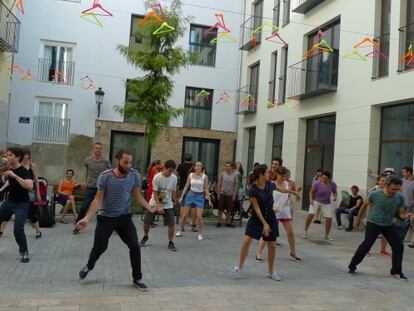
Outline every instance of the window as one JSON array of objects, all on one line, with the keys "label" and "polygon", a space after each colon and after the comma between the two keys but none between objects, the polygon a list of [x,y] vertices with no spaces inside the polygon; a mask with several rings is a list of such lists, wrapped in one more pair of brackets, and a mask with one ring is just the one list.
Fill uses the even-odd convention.
[{"label": "window", "polygon": [[38,98],[37,101],[36,111],[33,124],[33,140],[38,141],[44,141],[60,143],[66,143],[69,141],[70,125],[70,120],[68,117],[68,108],[70,101],[61,100],[49,98]]},{"label": "window", "polygon": [[273,13],[273,25],[279,27],[280,19],[280,1],[282,0],[275,0],[274,4]]},{"label": "window", "polygon": [[[253,25],[253,31],[259,27],[263,24],[263,0],[260,0],[253,4],[253,12],[254,16]],[[254,35],[256,39],[256,42],[260,42],[261,40],[261,33],[263,32],[259,32],[255,34]]]},{"label": "window", "polygon": [[282,26],[285,26],[289,24],[290,22],[290,12],[291,0],[282,0],[283,2],[283,17]]},{"label": "window", "polygon": [[43,82],[50,82],[60,84],[68,84],[72,85],[74,76],[74,46],[75,45],[71,44],[48,42],[43,42],[43,51],[42,58],[39,59],[39,66],[38,81]]},{"label": "window", "polygon": [[[209,89],[205,89],[189,87],[186,87],[185,104],[185,108],[184,121],[183,126],[186,127],[209,129],[211,128],[211,120],[212,106],[213,90]],[[203,90],[208,93],[208,95],[200,94]]]},{"label": "window", "polygon": [[142,37],[138,32],[139,27],[141,27],[139,23],[144,17],[145,16],[139,15],[133,15],[131,16],[131,20],[130,37],[129,46],[133,48],[138,48],[142,42],[143,38]]},{"label": "window", "polygon": [[[130,80],[128,78],[126,85],[126,90],[125,107],[129,106],[130,105],[134,105],[138,103],[138,100],[134,98],[129,90],[129,84]],[[134,122],[134,119],[131,117],[126,117],[124,114],[124,122]]]},{"label": "window", "polygon": [[182,155],[186,153],[190,153],[193,157],[193,161],[201,161],[209,177],[209,180],[217,181],[220,141],[218,140],[208,139],[189,137],[184,137]]},{"label": "window", "polygon": [[[406,0],[406,14],[407,15],[403,16],[403,27],[399,28],[400,36],[400,56],[403,56],[407,54],[414,43],[414,0]],[[399,71],[403,71],[408,70],[414,68],[413,60],[411,56],[407,56],[407,58],[403,61],[399,62],[400,66],[399,67]],[[405,2],[401,1],[403,3]],[[405,19],[405,25],[404,23]]]},{"label": "window", "polygon": [[205,35],[205,31],[211,27],[195,25],[192,24],[190,28],[190,42],[189,40],[190,52],[197,53],[198,57],[198,65],[215,66],[216,56],[216,44],[210,44],[211,40],[217,37],[217,29]]},{"label": "window", "polygon": [[[339,51],[340,37],[340,20],[336,20],[336,21],[319,29],[326,34],[323,37],[333,50],[333,52],[325,53],[325,52],[316,54],[307,58],[306,84],[306,88],[305,93],[309,93],[318,90],[336,88],[338,80]],[[320,40],[317,34],[319,30],[317,30],[308,36],[308,51],[316,44],[320,43]]]},{"label": "window", "polygon": [[276,95],[277,81],[277,51],[276,51],[272,53],[271,58],[271,68],[269,85],[269,89],[268,100],[273,102],[274,101],[278,102],[277,101]]},{"label": "window", "polygon": [[287,45],[282,47],[282,56],[281,71],[279,79],[279,84],[278,103],[280,104],[285,102],[286,100],[286,89],[287,73],[288,53],[288,47]]},{"label": "window", "polygon": [[373,59],[373,78],[383,77],[388,75],[389,67],[389,62],[388,57],[390,50],[390,24],[391,4],[391,0],[381,0],[380,4],[380,25],[379,36],[373,40],[379,43],[379,51],[387,56],[386,58],[376,55]]},{"label": "window", "polygon": [[260,67],[260,63],[258,63],[256,64],[251,66],[250,69],[250,78],[249,91],[249,95],[253,97],[254,100],[257,104],[258,100],[258,96],[259,80]]},{"label": "window", "polygon": [[284,127],[283,123],[273,124],[273,131],[272,150],[272,158],[278,157],[282,157],[283,137],[283,131]]},{"label": "window", "polygon": [[126,132],[118,131],[111,131],[110,152],[110,159],[113,166],[115,163],[115,156],[118,151],[122,149],[126,149],[131,151],[133,159],[132,167],[140,171],[143,177],[147,175],[147,169],[149,165],[151,149],[148,147],[147,153],[143,156],[142,150],[144,149],[144,137],[143,133]]},{"label": "window", "polygon": [[380,171],[382,172],[387,167],[392,167],[398,174],[404,166],[413,166],[414,150],[414,103],[407,104],[382,108],[381,137],[381,152]]},{"label": "window", "polygon": [[248,151],[247,156],[248,154],[247,163],[247,171],[248,173],[252,171],[253,170],[254,158],[255,148],[255,144],[256,128],[252,127],[254,128],[249,128],[248,131],[249,138],[248,139]]}]

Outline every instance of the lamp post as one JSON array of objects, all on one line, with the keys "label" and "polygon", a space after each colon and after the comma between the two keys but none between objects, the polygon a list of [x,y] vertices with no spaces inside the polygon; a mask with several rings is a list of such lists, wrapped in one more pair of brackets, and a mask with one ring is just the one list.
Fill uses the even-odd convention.
[{"label": "lamp post", "polygon": [[99,86],[97,91],[95,91],[95,97],[98,111],[98,115],[97,117],[99,120],[100,114],[100,109],[103,102],[104,96],[105,94],[101,87],[100,88]]}]

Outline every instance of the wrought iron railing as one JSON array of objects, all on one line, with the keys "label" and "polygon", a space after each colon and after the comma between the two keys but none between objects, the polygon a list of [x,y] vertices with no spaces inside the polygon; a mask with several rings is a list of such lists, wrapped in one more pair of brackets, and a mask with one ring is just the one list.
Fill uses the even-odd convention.
[{"label": "wrought iron railing", "polygon": [[405,71],[410,69],[414,69],[414,23],[412,23],[407,25],[400,28],[399,29],[399,66],[398,71]]},{"label": "wrought iron railing", "polygon": [[20,22],[17,18],[4,3],[0,0],[0,49],[6,52],[17,53],[18,51],[19,36],[20,30]]},{"label": "wrought iron railing", "polygon": [[[273,25],[277,26],[278,27],[279,27],[280,21],[280,1],[279,2],[273,9]],[[282,1],[284,0],[281,0]]]},{"label": "wrought iron railing", "polygon": [[389,62],[390,40],[390,34],[388,33],[377,37],[372,40],[378,44],[378,46],[374,46],[372,51],[369,52],[365,55],[373,58],[373,64],[372,79],[376,79],[381,77],[388,76],[389,70]]},{"label": "wrought iron railing", "polygon": [[298,13],[305,14],[326,0],[292,0],[292,5],[290,6],[294,9],[291,11]]},{"label": "wrought iron railing", "polygon": [[323,52],[309,57],[288,67],[287,76],[287,80],[286,97],[289,98],[297,97],[301,99],[315,96],[334,91],[336,91],[338,79],[338,69],[339,51],[335,50],[332,52]]},{"label": "wrought iron railing", "polygon": [[75,63],[70,61],[58,61],[51,59],[40,58],[38,65],[38,73],[37,80],[40,82],[46,82],[60,84],[64,84],[73,85],[74,77],[74,71]]},{"label": "wrought iron railing", "polygon": [[64,118],[53,117],[43,116],[34,116],[33,141],[41,141],[61,143],[66,143],[69,141],[70,127],[70,119]]},{"label": "wrought iron railing", "polygon": [[236,105],[236,113],[255,113],[257,110],[257,102],[258,86],[252,85],[246,85],[238,90],[238,101]]},{"label": "wrought iron railing", "polygon": [[258,44],[260,44],[261,40],[261,32],[259,31],[255,33],[254,32],[262,23],[262,17],[260,16],[252,16],[246,20],[240,27],[241,43],[240,50],[245,50],[247,51],[253,48]]}]

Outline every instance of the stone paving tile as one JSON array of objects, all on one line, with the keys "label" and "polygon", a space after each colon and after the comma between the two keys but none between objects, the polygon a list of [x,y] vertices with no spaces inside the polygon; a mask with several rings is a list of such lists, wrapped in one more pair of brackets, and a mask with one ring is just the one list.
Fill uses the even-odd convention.
[{"label": "stone paving tile", "polygon": [[[298,251],[304,263],[296,263],[289,259],[289,250],[285,233],[281,230],[281,240],[283,247],[277,249],[276,271],[285,279],[281,282],[275,282],[265,277],[268,264],[255,262],[253,257],[258,243],[253,242],[241,279],[234,280],[230,275],[231,268],[237,262],[245,228],[215,228],[215,219],[206,219],[204,241],[197,241],[197,233],[185,231],[185,237],[174,239],[178,250],[175,254],[167,249],[166,227],[160,225],[150,231],[149,245],[141,250],[144,280],[150,288],[150,292],[140,292],[132,286],[128,249],[115,233],[111,238],[107,252],[101,257],[95,268],[84,281],[78,281],[78,272],[86,262],[93,240],[94,223],[84,232],[76,236],[71,233],[73,226],[59,224],[53,229],[43,229],[43,238],[37,241],[30,226],[26,226],[31,259],[29,264],[20,264],[11,224],[0,239],[0,311],[17,310],[32,311],[61,310],[115,310],[119,311],[142,310],[207,310],[211,311],[224,310],[285,310],[289,311],[312,310],[348,310],[358,301],[358,310],[414,310],[414,249],[405,248],[404,272],[412,280],[406,283],[392,278],[388,275],[392,259],[378,255],[379,240],[372,250],[374,256],[366,259],[358,268],[358,276],[347,275],[347,265],[353,253],[363,238],[363,232],[332,231],[335,241],[327,245],[320,245],[300,238],[305,214],[298,211],[295,215],[296,242]],[[312,240],[322,240],[324,226],[312,224],[309,234]],[[137,216],[135,221],[140,237],[142,236],[142,223]],[[264,260],[268,256],[265,249]]]}]

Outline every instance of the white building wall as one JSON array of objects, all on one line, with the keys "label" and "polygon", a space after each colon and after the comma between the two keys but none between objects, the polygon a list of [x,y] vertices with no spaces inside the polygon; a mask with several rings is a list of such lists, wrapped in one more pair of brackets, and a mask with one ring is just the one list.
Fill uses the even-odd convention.
[{"label": "white building wall", "polygon": [[[32,141],[33,119],[35,112],[36,97],[64,98],[71,101],[68,114],[71,119],[71,134],[94,136],[97,111],[95,101],[94,90],[84,91],[78,85],[80,78],[87,73],[93,80],[95,85],[103,88],[105,95],[100,118],[104,120],[121,121],[122,117],[113,111],[113,105],[124,105],[126,79],[137,77],[141,74],[124,60],[116,49],[119,44],[128,45],[131,25],[131,14],[145,15],[143,1],[125,0],[121,1],[109,0],[101,1],[102,6],[112,13],[114,17],[99,17],[103,24],[103,29],[79,18],[80,12],[90,7],[93,1],[83,1],[79,3],[51,0],[25,1],[25,15],[21,18],[22,24],[20,42],[20,50],[15,59],[15,64],[19,64],[25,69],[29,68],[36,77],[38,69],[38,58],[42,57],[41,50],[41,40],[75,43],[75,81],[73,86],[43,83],[35,81],[21,81],[19,75],[13,76],[8,142],[13,144],[30,145]],[[211,130],[235,131],[234,104],[214,105],[222,91],[227,91],[234,102],[239,76],[239,63],[240,53],[236,44],[218,42],[215,67],[194,66],[183,70],[175,78],[175,88],[170,104],[175,107],[184,107],[185,86],[191,86],[214,89]],[[214,13],[222,11],[242,11],[242,0],[223,1],[213,0],[208,2],[208,8],[202,0],[194,0],[188,5],[183,5],[183,14],[193,16],[193,23],[212,26],[217,22]],[[238,38],[242,14],[225,14],[226,23],[231,30],[233,36]],[[177,45],[189,50],[189,24],[188,29]],[[17,123],[20,116],[30,117],[30,124]],[[172,125],[181,127],[183,122],[181,118],[174,121]],[[168,1],[161,1],[161,5],[169,5]]]},{"label": "white building wall", "polygon": [[[292,108],[294,103],[272,109],[266,107],[270,69],[271,53],[278,49],[278,76],[280,76],[281,64],[281,45],[263,40],[257,48],[243,53],[242,72],[242,85],[248,84],[248,66],[260,60],[260,72],[259,95],[257,101],[257,113],[239,116],[236,158],[246,164],[248,135],[244,129],[256,126],[256,138],[255,161],[269,163],[272,145],[267,142],[266,124],[284,122],[283,156],[286,166],[292,169],[293,176],[300,184],[303,180],[306,132],[306,119],[331,114],[336,114],[335,150],[333,175],[339,185],[348,188],[354,183],[363,188],[373,181],[367,178],[367,167],[375,171],[378,167],[379,149],[380,105],[400,102],[414,97],[411,86],[414,75],[412,71],[398,73],[399,41],[398,29],[405,22],[400,19],[403,8],[400,1],[392,1],[391,16],[391,37],[389,61],[389,75],[372,81],[372,58],[365,62],[343,59],[342,56],[352,51],[352,46],[366,37],[375,37],[376,0],[360,1],[356,0],[342,1],[327,0],[305,15],[291,12],[291,22],[279,30],[289,45],[288,66],[305,59],[303,55],[307,48],[307,34],[339,15],[341,18],[340,50],[338,86],[336,92],[302,100],[300,109],[296,110]],[[271,21],[272,15],[273,1],[264,1],[264,20]],[[250,14],[250,1],[246,1],[246,15]],[[281,26],[283,13],[281,12]]]}]

